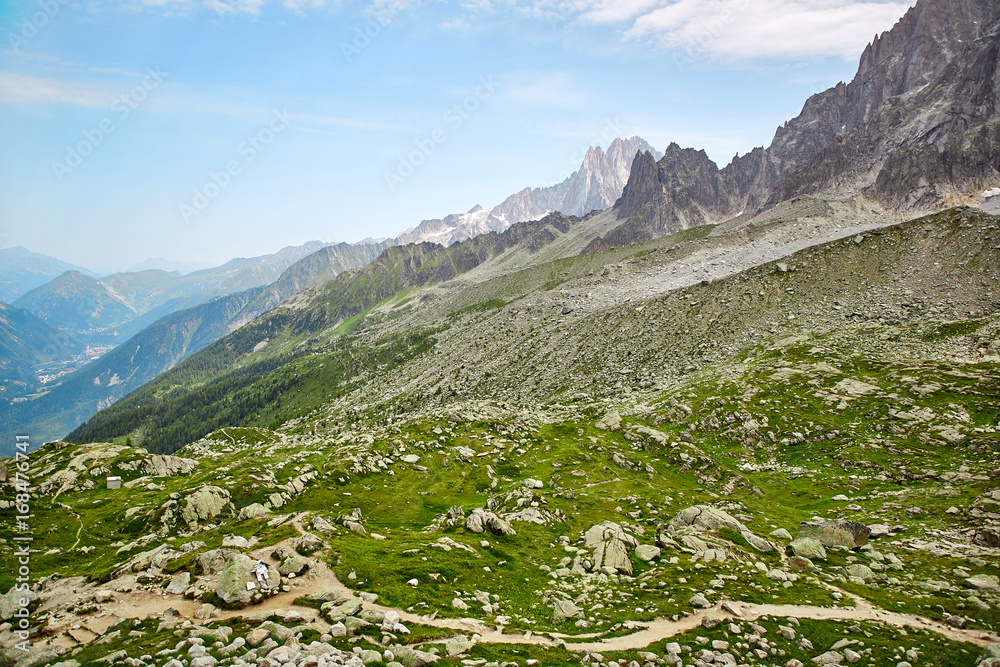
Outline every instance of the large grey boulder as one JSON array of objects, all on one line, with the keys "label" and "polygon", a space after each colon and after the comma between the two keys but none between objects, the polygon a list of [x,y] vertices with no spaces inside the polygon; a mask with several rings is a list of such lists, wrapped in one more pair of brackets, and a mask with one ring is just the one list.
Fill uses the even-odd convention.
[{"label": "large grey boulder", "polygon": [[803,522],[798,525],[798,537],[812,537],[821,542],[826,547],[843,546],[853,550],[867,543],[872,531],[864,524],[853,521],[825,521],[823,522]]},{"label": "large grey boulder", "polygon": [[190,585],[191,577],[190,573],[185,570],[174,575],[166,588],[166,593],[177,595],[182,594],[188,587]]},{"label": "large grey boulder", "polygon": [[265,518],[269,515],[269,510],[263,505],[259,503],[253,503],[240,509],[238,516],[239,521],[250,519]]},{"label": "large grey boulder", "polygon": [[458,635],[447,640],[445,644],[445,649],[448,657],[452,658],[468,652],[472,649],[475,643],[471,638],[464,635]]},{"label": "large grey boulder", "polygon": [[202,574],[211,575],[221,571],[229,560],[235,556],[238,552],[228,549],[215,549],[198,554],[197,558]]},{"label": "large grey boulder", "polygon": [[207,521],[221,514],[230,504],[230,493],[226,490],[216,486],[206,485],[201,487],[187,497],[182,513],[182,517],[189,526],[196,526],[199,521]]},{"label": "large grey boulder", "polygon": [[965,586],[969,588],[991,592],[1000,592],[1000,578],[996,575],[978,574],[964,579]]},{"label": "large grey boulder", "polygon": [[[251,572],[257,561],[243,554],[235,554],[225,565],[219,575],[216,586],[216,593],[221,600],[229,606],[242,607],[249,604],[258,588],[256,576]],[[268,570],[268,578],[272,587],[276,586],[281,577],[269,565]],[[252,587],[248,588],[247,583],[253,583]]]},{"label": "large grey boulder", "polygon": [[167,455],[154,454],[143,460],[139,467],[140,471],[150,476],[161,477],[171,476],[190,473],[197,467],[197,460]]},{"label": "large grey boulder", "polygon": [[583,612],[572,600],[558,599],[553,602],[553,623],[557,625],[569,619],[579,618],[583,616]]},{"label": "large grey boulder", "polygon": [[515,535],[516,531],[511,526],[508,522],[493,512],[477,508],[467,516],[465,525],[468,530],[475,533],[482,533],[488,530],[497,535]]},{"label": "large grey boulder", "polygon": [[636,557],[642,560],[648,562],[659,558],[661,552],[659,548],[651,545],[639,545],[635,550]]},{"label": "large grey boulder", "polygon": [[668,529],[673,533],[681,534],[691,531],[703,531],[718,532],[721,528],[726,528],[738,533],[753,548],[762,552],[770,552],[776,549],[772,543],[756,535],[745,525],[737,519],[724,511],[708,505],[697,505],[680,511],[675,518],[669,522]]},{"label": "large grey boulder", "polygon": [[817,539],[810,537],[801,537],[791,542],[789,546],[794,555],[811,560],[825,560],[827,556],[826,551],[822,543]]},{"label": "large grey boulder", "polygon": [[280,574],[286,576],[292,574],[297,576],[302,574],[309,566],[308,559],[298,555],[293,555],[283,560],[278,569]]},{"label": "large grey boulder", "polygon": [[862,564],[852,564],[845,567],[845,572],[849,578],[858,579],[866,583],[874,580],[875,576],[874,572],[867,566]]},{"label": "large grey boulder", "polygon": [[621,525],[614,522],[607,521],[601,524],[594,525],[584,534],[585,546],[594,550],[593,561],[594,570],[605,568],[630,575],[634,572],[629,555],[629,550],[639,546],[638,542],[635,537],[624,530]]},{"label": "large grey boulder", "polygon": [[406,667],[423,667],[438,661],[439,657],[434,654],[414,649],[408,646],[395,644],[390,649],[394,655],[395,660]]},{"label": "large grey boulder", "polygon": [[22,607],[21,602],[26,600],[28,604],[37,598],[36,594],[30,590],[26,591],[18,591],[14,586],[9,591],[0,597],[0,621],[9,621]]}]

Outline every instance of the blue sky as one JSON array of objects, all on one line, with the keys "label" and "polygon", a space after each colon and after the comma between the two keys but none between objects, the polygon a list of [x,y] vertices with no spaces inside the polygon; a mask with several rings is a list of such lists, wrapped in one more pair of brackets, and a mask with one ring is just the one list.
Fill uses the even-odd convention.
[{"label": "blue sky", "polygon": [[859,53],[875,33],[890,28],[909,3],[847,0],[430,0],[127,0],[116,2],[61,0],[2,0],[0,12],[0,247],[19,245],[99,270],[129,267],[149,257],[216,263],[312,240],[337,241],[394,235],[424,219],[494,204],[526,186],[552,185],[570,174],[590,146],[637,133],[661,149],[670,141],[703,149],[721,166],[738,153],[769,143],[777,125],[797,114],[807,96],[853,76]]}]

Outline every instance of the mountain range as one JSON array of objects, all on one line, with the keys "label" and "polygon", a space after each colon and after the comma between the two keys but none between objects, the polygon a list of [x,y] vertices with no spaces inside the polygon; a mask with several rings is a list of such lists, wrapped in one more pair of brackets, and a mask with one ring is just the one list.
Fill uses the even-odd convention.
[{"label": "mountain range", "polygon": [[[365,250],[334,266],[327,255],[304,256],[309,269],[283,275],[262,292],[242,293],[231,289],[237,278],[221,279],[219,269],[171,277],[170,289],[155,288],[166,274],[151,272],[99,280],[71,272],[21,297],[15,304],[51,321],[73,322],[74,334],[93,341],[121,329],[132,335],[161,315],[227,290],[233,297],[212,303],[223,315],[179,351],[161,343],[162,356],[143,365],[157,374],[289,297],[339,275],[326,289],[336,291],[334,312],[326,300],[306,320],[332,326],[359,313],[398,291],[483,270],[518,270],[542,261],[639,243],[716,223],[732,231],[761,218],[781,203],[805,196],[844,202],[895,221],[956,203],[973,201],[984,188],[1000,183],[994,137],[997,131],[997,6],[982,0],[964,0],[954,6],[942,1],[917,3],[890,31],[876,38],[863,53],[855,79],[808,98],[800,114],[777,129],[770,146],[757,148],[720,169],[703,151],[672,144],[660,155],[641,138],[616,139],[607,150],[589,149],[580,169],[560,184],[544,188],[527,188],[496,206],[428,221],[381,245],[389,250],[374,264],[357,272],[340,273],[345,268],[360,268],[378,254]],[[121,366],[122,352],[88,371],[92,381],[130,378],[119,390],[95,401],[89,386],[69,401],[77,406],[93,401],[93,409],[105,406],[154,375]],[[103,295],[74,314],[74,298],[60,298],[64,283],[85,284]],[[180,315],[180,320],[199,323],[205,316],[205,309]],[[175,319],[145,334],[159,341]],[[127,318],[139,310],[134,304],[156,304],[141,317]],[[195,281],[202,287],[191,296],[177,296]],[[44,413],[54,411],[61,393],[54,392]],[[300,296],[293,301],[296,309],[310,311]],[[361,247],[341,245],[340,256]],[[298,330],[313,330],[313,324],[299,324]],[[449,248],[442,257],[433,244]],[[122,349],[141,349],[137,340]]]},{"label": "mountain range", "polygon": [[453,214],[441,219],[425,220],[414,228],[396,238],[397,245],[425,242],[439,243],[446,246],[488,232],[503,232],[515,223],[539,219],[552,212],[575,216],[610,207],[620,196],[629,176],[633,160],[637,154],[647,152],[658,158],[660,153],[643,139],[633,136],[625,139],[615,138],[605,152],[600,146],[589,148],[579,169],[563,181],[553,186],[524,189],[510,196],[498,205],[488,209],[477,206],[463,214]]},{"label": "mountain range", "polygon": [[[151,269],[113,274],[100,278],[72,269],[22,295],[13,305],[34,315],[76,341],[83,341],[89,354],[71,353],[67,346],[62,364],[39,353],[0,357],[17,380],[4,386],[4,397],[19,404],[0,405],[0,430],[28,428],[43,438],[59,437],[95,413],[215,340],[238,328],[297,292],[326,281],[347,270],[364,266],[388,247],[408,243],[438,242],[448,245],[486,232],[508,229],[513,223],[540,218],[555,209],[580,214],[609,206],[619,197],[627,179],[632,158],[641,151],[657,152],[641,138],[614,139],[606,152],[601,147],[590,147],[579,170],[558,185],[541,188],[527,188],[487,211],[478,206],[467,214],[450,215],[440,220],[426,221],[396,239],[368,240],[355,244],[326,245],[316,242],[284,249],[272,255],[231,261],[219,267],[187,273]],[[43,394],[26,403],[21,400],[42,390]],[[45,365],[28,363],[42,356],[48,360]],[[0,331],[0,342],[15,343]]]},{"label": "mountain range", "polygon": [[11,303],[26,293],[50,281],[54,278],[68,271],[76,271],[90,276],[90,270],[45,255],[32,252],[21,246],[9,248],[0,248],[0,301]]},{"label": "mountain range", "polygon": [[[671,143],[662,155],[637,145],[626,179],[617,157],[559,192],[524,196],[526,217],[557,201],[580,208],[508,224],[485,208],[425,225],[431,240],[327,246],[301,258],[272,281],[167,315],[45,393],[0,414],[0,443],[10,448],[16,424],[31,423],[32,443],[81,421],[64,439],[0,465],[0,483],[12,488],[0,508],[17,510],[23,525],[0,525],[0,557],[30,556],[32,586],[0,573],[0,645],[15,646],[19,609],[36,624],[28,654],[0,647],[0,662],[15,667],[209,667],[227,665],[442,667],[758,665],[1000,666],[1000,179],[995,158],[1000,54],[1000,4],[971,0],[921,0],[865,50],[855,79],[812,97],[772,141],[720,169],[701,151]],[[2,306],[0,330],[27,365],[79,350],[82,343],[21,308]],[[13,486],[30,465],[30,511],[22,513]],[[604,196],[600,183],[623,183],[614,204],[588,208]]]},{"label": "mountain range", "polygon": [[[687,231],[736,238],[776,217],[784,204],[798,208],[800,217],[817,221],[796,243],[866,225],[886,224],[953,203],[957,197],[971,202],[986,186],[1000,183],[995,156],[979,142],[996,130],[996,105],[1000,84],[996,71],[1000,24],[1000,5],[982,0],[919,2],[888,32],[878,37],[863,53],[855,79],[808,98],[800,114],[778,129],[770,146],[757,149],[720,169],[702,151],[671,144],[659,159],[636,139],[617,143],[604,155],[592,150],[580,171],[555,190],[531,191],[531,206],[547,207],[546,196],[555,195],[584,209],[603,196],[590,165],[624,165],[624,149],[639,146],[621,195],[610,208],[579,217],[554,214],[446,245],[426,243],[391,247],[373,263],[303,292],[182,364],[124,402],[100,414],[73,434],[79,438],[107,437],[137,431],[151,413],[172,413],[170,405],[152,406],[147,395],[163,384],[178,388],[174,402],[186,405],[207,386],[226,386],[230,392],[260,381],[243,370],[250,367],[277,368],[264,377],[279,377],[308,349],[356,318],[396,312],[379,305],[414,288],[424,288],[422,300],[435,297],[437,283],[476,294],[471,284],[510,272],[555,271],[555,265],[579,254],[630,246]],[[212,414],[198,429],[182,428],[180,437],[167,422],[157,422],[149,437],[159,450],[227,423],[224,407],[201,397],[195,403]],[[424,231],[452,237],[461,227],[497,219],[502,206],[424,224]],[[616,166],[608,183],[624,175]],[[555,274],[551,283],[556,286],[566,278]],[[244,413],[232,423],[254,418]],[[435,324],[426,322],[428,336]]]}]

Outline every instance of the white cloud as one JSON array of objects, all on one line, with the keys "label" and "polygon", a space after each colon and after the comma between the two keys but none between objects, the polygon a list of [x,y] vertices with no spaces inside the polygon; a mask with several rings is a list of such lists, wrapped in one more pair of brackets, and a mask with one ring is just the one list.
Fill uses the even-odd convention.
[{"label": "white cloud", "polygon": [[[256,17],[270,0],[130,0],[126,5],[136,9],[149,8],[162,10],[168,13],[191,14],[200,10],[209,10],[220,15],[247,16]],[[288,10],[298,13],[302,13],[306,10],[315,10],[338,4],[338,0],[280,0],[281,4]]]},{"label": "white cloud", "polygon": [[617,23],[633,19],[656,7],[658,3],[657,0],[598,0],[582,11],[582,18],[589,22],[598,24]]},{"label": "white cloud", "polygon": [[534,0],[527,5],[535,16],[561,17],[567,21],[598,25],[616,26],[624,39],[649,42],[660,48],[691,57],[703,56],[728,60],[805,59],[833,56],[856,58],[874,35],[890,28],[913,2],[884,0]]},{"label": "white cloud", "polygon": [[0,72],[0,100],[14,104],[39,105],[67,105],[94,108],[107,107],[112,103],[116,96],[108,91],[91,87],[81,83],[57,79],[37,77],[7,72]]},{"label": "white cloud", "polygon": [[902,2],[860,2],[848,0],[700,0],[678,0],[656,8],[638,17],[625,37],[652,38],[671,48],[728,59],[810,58],[830,56],[856,58],[875,34],[890,28],[910,5]]}]

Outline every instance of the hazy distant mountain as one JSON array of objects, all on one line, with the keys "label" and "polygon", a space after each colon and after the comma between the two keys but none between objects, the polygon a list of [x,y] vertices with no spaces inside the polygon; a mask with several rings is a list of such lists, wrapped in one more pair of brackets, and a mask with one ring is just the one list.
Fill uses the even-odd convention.
[{"label": "hazy distant mountain", "polygon": [[[367,265],[392,244],[388,241],[369,244],[339,244],[322,247],[291,265],[272,283],[221,296],[169,314],[144,327],[110,352],[66,377],[46,394],[28,402],[6,403],[0,399],[0,432],[28,429],[39,440],[61,437],[101,409],[108,406],[189,356],[251,321],[287,298],[302,290],[327,281],[346,271]],[[0,383],[4,378],[3,371],[4,347],[3,312],[0,310]],[[55,331],[29,313],[19,310],[52,336],[65,334]],[[90,290],[98,296],[107,286],[94,279]],[[149,317],[149,313],[131,322],[130,326]],[[31,361],[25,358],[18,368],[28,367]],[[141,272],[171,276],[161,272]]]},{"label": "hazy distant mountain", "polygon": [[57,373],[59,368],[46,368],[51,364],[82,355],[85,350],[85,345],[68,333],[51,327],[28,311],[0,302],[0,397],[9,400],[32,393],[44,384],[39,376],[46,373]]},{"label": "hazy distant mountain", "polygon": [[648,152],[658,157],[660,153],[643,139],[635,136],[625,139],[615,138],[606,152],[600,146],[589,149],[579,169],[561,183],[549,187],[527,188],[510,196],[497,206],[487,209],[478,205],[466,213],[453,214],[441,219],[426,220],[396,239],[397,244],[402,245],[427,241],[447,246],[491,231],[503,232],[514,223],[539,219],[551,212],[580,216],[594,210],[609,208],[620,197],[629,177],[632,161],[639,152]]},{"label": "hazy distant mountain", "polygon": [[135,265],[126,270],[129,272],[136,272],[155,269],[171,272],[176,271],[182,274],[186,274],[195,271],[211,268],[212,264],[204,262],[177,262],[160,258],[147,258],[146,260]]},{"label": "hazy distant mountain", "polygon": [[216,268],[200,270],[184,275],[177,271],[149,270],[117,273],[98,278],[76,271],[69,271],[32,290],[15,301],[14,305],[29,311],[52,326],[69,332],[90,343],[112,345],[123,341],[164,316],[222,296],[269,284],[275,280],[292,264],[324,247],[323,243],[315,241],[299,246],[289,246],[275,253],[252,258],[236,258]]},{"label": "hazy distant mountain", "polygon": [[10,248],[0,248],[0,300],[10,303],[31,290],[49,281],[67,271],[75,271],[88,275],[93,275],[88,269],[71,264],[46,255],[32,252],[21,246]]}]

